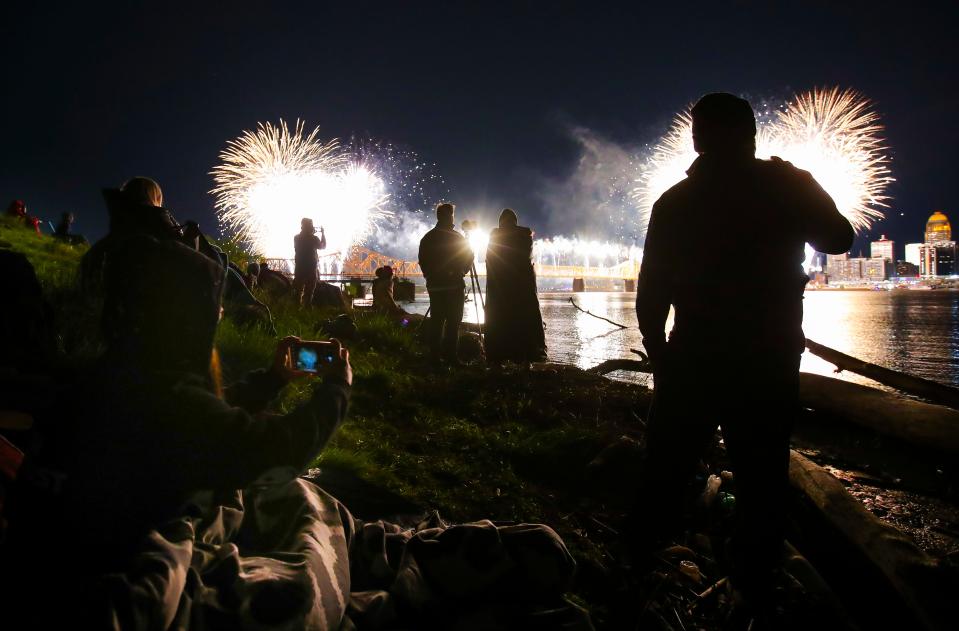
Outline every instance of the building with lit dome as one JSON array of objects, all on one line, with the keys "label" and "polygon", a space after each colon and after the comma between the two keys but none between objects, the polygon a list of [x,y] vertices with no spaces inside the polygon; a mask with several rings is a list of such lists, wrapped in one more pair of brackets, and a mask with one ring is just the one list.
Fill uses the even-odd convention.
[{"label": "building with lit dome", "polygon": [[951,234],[951,226],[947,216],[940,211],[935,211],[929,218],[926,224],[925,239],[926,244],[944,243],[952,241]]},{"label": "building with lit dome", "polygon": [[935,211],[927,220],[924,243],[919,247],[919,267],[921,276],[945,276],[957,274],[957,249],[956,244],[952,239],[950,223],[947,216],[940,211]]}]

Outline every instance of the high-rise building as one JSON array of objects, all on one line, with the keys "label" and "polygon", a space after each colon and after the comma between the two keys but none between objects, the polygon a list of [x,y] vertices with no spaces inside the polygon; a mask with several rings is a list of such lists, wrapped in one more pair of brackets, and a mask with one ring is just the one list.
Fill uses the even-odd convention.
[{"label": "high-rise building", "polygon": [[935,211],[929,218],[926,225],[925,238],[924,243],[929,244],[944,243],[952,241],[951,236],[951,226],[947,216],[940,211]]},{"label": "high-rise building", "polygon": [[924,243],[919,245],[918,249],[913,249],[913,244],[906,245],[906,260],[912,262],[911,256],[918,254],[918,264],[920,275],[926,277],[955,275],[959,270],[957,266],[957,247],[956,242],[952,240],[951,227],[948,217],[940,211],[935,211],[929,218],[926,225]]},{"label": "high-rise building", "polygon": [[918,243],[911,243],[905,245],[905,261],[914,265],[918,268],[921,262],[921,249],[924,244]]},{"label": "high-rise building", "polygon": [[920,275],[925,277],[940,276],[949,276],[957,273],[956,261],[957,257],[957,250],[955,241],[923,244],[920,250]]},{"label": "high-rise building", "polygon": [[[830,283],[834,284],[838,282],[859,282],[863,280],[864,263],[872,259],[862,258],[850,258],[848,253],[837,255],[827,255],[826,271]],[[881,262],[885,259],[877,259]]]},{"label": "high-rise building", "polygon": [[880,258],[889,260],[890,262],[895,260],[894,251],[894,241],[887,239],[885,235],[881,235],[879,240],[871,242],[870,249],[871,258]]},{"label": "high-rise building", "polygon": [[874,257],[869,259],[861,259],[862,263],[862,276],[865,281],[877,282],[887,280],[890,278],[893,268],[892,261],[886,258]]}]

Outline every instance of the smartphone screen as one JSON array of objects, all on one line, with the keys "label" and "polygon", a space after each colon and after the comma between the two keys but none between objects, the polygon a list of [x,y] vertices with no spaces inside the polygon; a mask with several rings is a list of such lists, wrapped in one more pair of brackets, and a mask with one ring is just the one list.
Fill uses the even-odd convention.
[{"label": "smartphone screen", "polygon": [[316,349],[304,346],[297,349],[295,357],[295,361],[296,369],[299,370],[309,372],[317,372],[318,354]]},{"label": "smartphone screen", "polygon": [[321,347],[303,345],[293,348],[293,357],[295,369],[300,371],[316,373],[333,363],[334,359],[332,349]]}]

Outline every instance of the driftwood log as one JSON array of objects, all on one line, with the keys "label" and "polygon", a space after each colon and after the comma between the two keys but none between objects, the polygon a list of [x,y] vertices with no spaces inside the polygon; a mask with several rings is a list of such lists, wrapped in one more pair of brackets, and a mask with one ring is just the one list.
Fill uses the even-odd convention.
[{"label": "driftwood log", "polygon": [[800,401],[803,406],[831,415],[843,421],[869,428],[881,434],[897,438],[916,445],[959,454],[959,411],[943,406],[912,400],[873,388],[828,377],[803,372],[800,376]]},{"label": "driftwood log", "polygon": [[955,628],[955,594],[959,592],[959,583],[955,571],[941,565],[918,548],[906,535],[875,517],[857,500],[848,493],[842,483],[825,470],[796,452],[791,452],[789,482],[796,493],[788,514],[796,529],[789,538],[838,593],[847,609],[868,628],[945,630]]},{"label": "driftwood log", "polygon": [[926,379],[913,376],[870,363],[845,354],[811,340],[807,339],[806,346],[811,353],[835,365],[838,371],[847,370],[874,380],[885,385],[898,389],[902,391],[954,409],[959,409],[959,389],[948,386]]},{"label": "driftwood log", "polygon": [[606,360],[587,370],[591,373],[603,375],[619,370],[650,373],[652,372],[652,366],[648,360],[620,359]]}]

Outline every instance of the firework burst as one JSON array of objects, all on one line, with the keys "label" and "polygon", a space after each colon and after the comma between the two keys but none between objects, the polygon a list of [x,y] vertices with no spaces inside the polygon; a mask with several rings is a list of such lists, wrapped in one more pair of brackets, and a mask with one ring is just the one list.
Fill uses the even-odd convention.
[{"label": "firework burst", "polygon": [[[882,217],[889,198],[884,192],[890,182],[889,161],[881,134],[882,127],[870,101],[854,90],[816,89],[799,95],[793,101],[774,111],[767,117],[760,115],[757,133],[757,158],[777,156],[809,171],[832,197],[840,210],[858,232]],[[697,156],[693,146],[691,115],[686,111],[677,116],[666,135],[653,149],[640,174],[639,183],[633,193],[640,208],[642,226],[646,226],[653,203],[670,187],[685,177],[685,171]]]},{"label": "firework burst", "polygon": [[384,206],[389,196],[382,181],[368,164],[352,159],[336,140],[322,142],[318,139],[319,127],[307,134],[303,122],[298,120],[291,132],[282,119],[277,127],[270,123],[259,123],[255,131],[245,131],[239,138],[229,141],[219,157],[222,162],[211,171],[216,186],[211,190],[222,227],[248,243],[258,255],[288,259],[292,253],[292,237],[298,230],[301,217],[309,217],[326,230],[327,252],[343,255],[369,235],[378,220],[390,216]]}]

